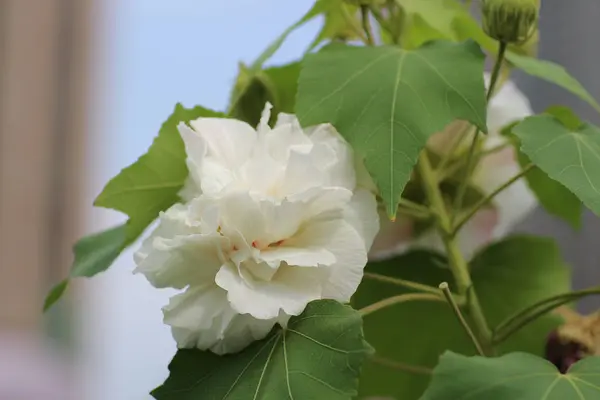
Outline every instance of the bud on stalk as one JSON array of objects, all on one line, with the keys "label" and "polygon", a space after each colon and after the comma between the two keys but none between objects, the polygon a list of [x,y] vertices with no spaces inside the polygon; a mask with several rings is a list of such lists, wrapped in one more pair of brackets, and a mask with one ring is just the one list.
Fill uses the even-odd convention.
[{"label": "bud on stalk", "polygon": [[501,42],[509,44],[522,44],[528,41],[537,29],[539,2],[535,0],[482,0],[483,29],[491,37]]}]

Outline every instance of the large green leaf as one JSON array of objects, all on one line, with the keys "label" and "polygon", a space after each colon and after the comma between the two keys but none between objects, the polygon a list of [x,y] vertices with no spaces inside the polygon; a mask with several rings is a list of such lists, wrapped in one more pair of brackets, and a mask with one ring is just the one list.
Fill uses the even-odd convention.
[{"label": "large green leaf", "polygon": [[178,103],[173,113],[161,127],[158,135],[146,154],[140,157],[136,162],[124,169],[115,177],[109,181],[95,201],[94,205],[117,210],[123,212],[129,216],[127,227],[126,238],[128,242],[135,240],[152,221],[158,216],[159,212],[168,208],[179,200],[178,193],[184,183],[188,173],[185,161],[186,157],[184,145],[177,129],[179,122],[186,122],[202,117],[222,117],[223,114],[198,106],[189,110]]},{"label": "large green leaf", "polygon": [[240,72],[232,94],[232,105],[230,113],[232,117],[248,122],[252,126],[257,126],[266,102],[270,102],[273,106],[271,116],[273,121],[280,112],[292,113],[294,109],[298,78],[300,73],[300,62],[294,62],[283,66],[267,68],[254,73],[244,65],[240,65]]},{"label": "large green leaf", "polygon": [[[524,236],[517,236],[495,243],[476,256],[471,265],[473,280],[485,314],[491,326],[495,326],[520,309],[553,295],[569,291],[568,269],[561,262],[556,245],[551,240]],[[409,302],[388,308],[366,316],[364,323],[365,337],[375,347],[376,353],[395,362],[427,369],[435,367],[440,354],[448,350],[470,355],[475,353],[472,345],[447,304],[435,302]],[[429,382],[429,375],[390,367],[390,363],[380,363],[375,359],[366,363],[360,382],[360,393],[364,396],[390,396],[404,400],[418,399]],[[367,271],[435,286],[445,280],[454,288],[451,272],[441,266],[447,261],[441,256],[427,251],[415,251],[393,259],[369,264]],[[525,328],[502,345],[500,352],[516,350],[542,354],[546,336],[559,322],[554,316],[546,316]],[[353,299],[353,306],[360,308],[387,297],[406,292],[393,285],[365,279]]]},{"label": "large green leaf", "polygon": [[346,306],[331,300],[323,300],[310,303],[302,314],[291,319],[285,329],[276,328],[268,337],[251,345],[241,352],[233,355],[221,356],[197,350],[179,350],[169,367],[170,375],[165,384],[151,393],[157,400],[207,400],[220,399],[239,400],[254,399],[258,400],[307,399],[349,400],[355,396],[361,364],[371,350],[363,338],[361,317],[359,313]]},{"label": "large green leaf", "polygon": [[61,282],[52,289],[45,300],[44,307],[44,311],[48,310],[53,305],[62,297],[68,285],[70,278],[85,277],[91,277],[108,269],[121,252],[128,244],[126,241],[126,225],[121,225],[111,229],[82,238],[73,247],[74,258],[69,277]]},{"label": "large green leaf", "polygon": [[564,125],[558,118],[547,114],[528,118],[513,128],[513,132],[521,141],[521,150],[542,170],[551,178],[559,182],[570,190],[589,208],[598,215],[600,215],[600,128],[590,124],[583,124],[577,129],[571,129]]},{"label": "large green leaf", "polygon": [[447,124],[456,119],[469,120],[485,132],[486,128],[485,90],[482,75],[484,58],[478,46],[472,42],[458,44],[437,41],[413,51],[408,51],[392,46],[370,47],[340,47],[308,56],[300,75],[296,111],[301,123],[305,126],[328,122],[333,124],[361,156],[365,156],[365,163],[378,185],[389,214],[394,216],[399,198],[409,178],[421,150],[431,135],[444,129]]},{"label": "large green leaf", "polygon": [[578,96],[593,106],[596,110],[600,111],[600,106],[590,93],[574,78],[568,72],[563,66],[546,60],[542,60],[522,55],[511,52],[506,55],[507,59],[518,68],[522,70],[529,75],[543,79],[559,86]]},{"label": "large green leaf", "polygon": [[562,374],[548,361],[530,354],[522,353],[513,353],[497,358],[467,357],[449,352],[441,357],[440,362],[434,373],[431,385],[426,392],[422,400],[570,400],[595,400],[600,398],[600,357],[592,357],[584,359],[573,365],[566,374]]}]

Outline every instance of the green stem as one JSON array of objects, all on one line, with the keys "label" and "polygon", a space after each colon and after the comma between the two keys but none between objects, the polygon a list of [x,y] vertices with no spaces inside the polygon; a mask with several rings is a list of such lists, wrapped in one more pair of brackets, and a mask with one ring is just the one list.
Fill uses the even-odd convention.
[{"label": "green stem", "polygon": [[501,185],[496,189],[488,195],[473,206],[455,225],[452,232],[453,235],[456,235],[460,230],[478,211],[489,203],[500,193],[509,187],[520,179],[524,176],[535,167],[534,164],[530,163],[525,167],[517,174]]},{"label": "green stem", "polygon": [[417,366],[412,365],[399,362],[385,358],[377,356],[371,356],[370,360],[375,363],[383,366],[401,371],[415,374],[426,375],[430,375],[433,373],[433,369],[425,367]]},{"label": "green stem", "polygon": [[532,322],[536,321],[537,319],[559,307],[589,295],[600,295],[600,287],[593,288],[567,293],[551,297],[519,311],[498,325],[494,330],[493,340],[494,344],[499,344]]},{"label": "green stem", "polygon": [[444,296],[451,307],[455,315],[471,340],[479,355],[484,356],[485,354],[481,345],[477,337],[473,332],[471,328],[462,314],[451,293],[447,282],[443,282],[443,283],[439,285],[439,289],[443,292]]},{"label": "green stem", "polygon": [[[467,156],[467,161],[464,178],[460,183],[457,196],[454,203],[452,220],[454,220],[459,211],[461,210],[468,185],[473,168],[474,154],[478,143],[480,130],[478,128],[473,136],[471,144]],[[488,104],[492,96],[501,71],[502,66],[507,47],[507,42],[500,42],[497,57],[494,66],[489,87],[487,92],[486,99]]]},{"label": "green stem", "polygon": [[427,214],[431,214],[431,213],[428,207],[422,205],[407,199],[403,198],[401,198],[399,202],[399,205],[423,213]]},{"label": "green stem", "polygon": [[[422,292],[432,294],[439,296],[439,289],[431,286],[415,282],[387,276],[369,272],[364,272],[364,278],[386,283],[392,284],[398,286]],[[464,303],[464,298],[456,294],[452,294],[452,295],[456,302],[460,304]]]},{"label": "green stem", "polygon": [[375,44],[369,17],[369,7],[366,5],[362,5],[360,6],[362,21],[362,27],[365,33],[367,40],[367,44],[370,46],[374,46]]},{"label": "green stem", "polygon": [[363,43],[368,44],[369,41],[359,24],[357,22],[354,16],[351,15],[345,5],[342,5],[341,8],[342,14],[344,18],[352,29],[363,42]]},{"label": "green stem", "polygon": [[491,349],[488,349],[491,343],[491,332],[488,326],[472,283],[467,263],[461,252],[455,237],[451,233],[451,224],[450,217],[446,209],[442,195],[429,159],[426,152],[422,151],[420,155],[418,166],[423,180],[424,189],[431,206],[437,218],[437,222],[438,230],[445,246],[450,268],[456,282],[459,295],[466,296],[466,305],[470,316],[474,325],[475,333],[483,347],[485,353],[492,353]]},{"label": "green stem", "polygon": [[439,294],[419,293],[410,293],[408,294],[404,294],[391,297],[382,300],[365,307],[359,310],[359,312],[363,318],[364,317],[375,312],[388,307],[406,302],[423,300],[426,301],[443,301],[443,298]]}]

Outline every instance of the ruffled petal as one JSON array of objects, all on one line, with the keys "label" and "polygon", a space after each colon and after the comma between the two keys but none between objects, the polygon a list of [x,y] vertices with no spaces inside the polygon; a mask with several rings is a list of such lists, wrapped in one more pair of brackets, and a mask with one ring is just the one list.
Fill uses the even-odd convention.
[{"label": "ruffled petal", "polygon": [[[271,281],[254,280],[251,285],[241,277],[236,267],[229,264],[222,267],[217,274],[215,283],[227,291],[227,297],[233,308],[241,314],[249,314],[258,319],[270,319],[277,318],[282,312],[288,315],[300,315],[308,303],[321,298],[322,286],[327,275],[327,270],[319,268],[303,268],[284,265],[280,267]],[[251,262],[245,268],[252,268]]]},{"label": "ruffled petal", "polygon": [[196,133],[202,137],[206,143],[208,157],[214,157],[219,165],[221,165],[230,170],[234,170],[238,166],[243,164],[251,155],[257,140],[257,133],[251,126],[244,122],[235,119],[219,118],[200,118],[190,122],[190,124]]},{"label": "ruffled petal", "polygon": [[143,273],[153,286],[160,288],[171,287],[181,289],[190,284],[203,282],[207,280],[212,281],[215,273],[222,264],[222,253],[229,245],[229,241],[216,233],[212,234],[200,234],[200,228],[190,225],[187,220],[188,215],[186,206],[177,204],[159,216],[159,225],[143,243],[141,248],[133,255],[137,266],[133,273]]},{"label": "ruffled petal", "polygon": [[248,315],[241,315],[231,308],[227,299],[227,293],[214,283],[190,288],[183,293],[171,298],[169,305],[163,308],[164,322],[171,326],[173,336],[179,348],[198,348],[202,350],[210,350],[217,354],[235,353],[241,350],[254,341],[264,338],[271,330],[278,319],[266,320],[258,320]]},{"label": "ruffled petal", "polygon": [[345,216],[346,219],[362,237],[364,242],[365,248],[368,251],[371,247],[380,228],[379,217],[377,210],[377,202],[374,194],[365,189],[357,189],[346,209]]}]

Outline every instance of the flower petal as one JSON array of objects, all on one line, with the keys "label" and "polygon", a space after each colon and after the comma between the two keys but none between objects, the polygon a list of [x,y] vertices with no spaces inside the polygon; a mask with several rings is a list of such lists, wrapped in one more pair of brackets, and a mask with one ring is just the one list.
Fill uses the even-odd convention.
[{"label": "flower petal", "polygon": [[251,126],[244,122],[235,119],[219,118],[200,118],[190,122],[193,129],[205,140],[207,147],[207,156],[215,158],[219,164],[231,170],[244,163],[252,153],[257,139],[257,133]]},{"label": "flower petal", "polygon": [[377,202],[375,197],[372,193],[365,189],[357,189],[349,203],[345,213],[346,219],[362,237],[367,251],[370,249],[377,234],[380,228],[379,217],[377,210]]},{"label": "flower petal", "polygon": [[255,280],[251,287],[240,275],[235,266],[229,264],[223,266],[217,274],[215,283],[227,291],[227,297],[233,308],[241,314],[249,314],[258,319],[270,320],[279,316],[281,311],[288,315],[299,315],[310,301],[321,299],[321,289],[327,273],[323,268],[304,268],[282,265],[271,281]]},{"label": "flower petal", "polygon": [[264,338],[274,326],[277,320],[257,320],[248,315],[240,315],[231,308],[227,299],[227,293],[213,283],[190,288],[183,293],[171,298],[169,305],[163,308],[164,316],[164,322],[172,327],[172,333],[179,348],[198,348],[202,350],[209,349],[217,354],[235,353],[241,350],[254,341]]},{"label": "flower petal", "polygon": [[229,241],[216,233],[212,234],[206,234],[196,233],[198,228],[187,224],[186,219],[188,214],[185,206],[177,204],[161,214],[159,225],[143,243],[141,248],[133,255],[137,266],[133,273],[143,273],[152,285],[158,288],[172,287],[181,289],[192,283],[197,283],[213,279],[215,273],[222,264],[222,250],[228,247]]}]

